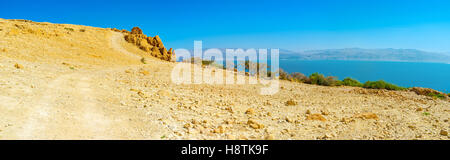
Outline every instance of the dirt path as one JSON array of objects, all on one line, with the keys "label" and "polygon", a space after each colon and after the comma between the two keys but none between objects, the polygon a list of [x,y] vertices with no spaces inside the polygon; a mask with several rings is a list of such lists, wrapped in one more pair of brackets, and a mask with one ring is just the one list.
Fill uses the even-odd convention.
[{"label": "dirt path", "polygon": [[107,134],[103,134],[110,128],[111,119],[101,108],[96,101],[96,95],[92,86],[91,85],[91,78],[89,78],[87,74],[76,73],[78,74],[69,74],[61,76],[49,83],[45,90],[44,90],[33,99],[30,104],[24,104],[30,107],[26,120],[22,128],[17,134],[19,139],[86,139],[107,139],[114,138]]},{"label": "dirt path", "polygon": [[[4,96],[0,99],[3,105],[11,106],[11,110],[22,110],[18,114],[10,117],[14,117],[14,126],[3,135],[1,139],[143,139],[152,138],[146,131],[156,131],[158,127],[150,127],[151,123],[147,123],[143,120],[139,121],[131,121],[134,119],[140,119],[141,114],[123,107],[118,104],[108,102],[115,90],[111,87],[101,87],[101,85],[114,86],[111,81],[103,80],[105,73],[121,70],[120,67],[117,69],[109,69],[105,68],[85,70],[81,70],[59,76],[47,83],[42,85],[41,89],[34,92],[34,96],[26,97],[22,100],[17,99]],[[140,57],[127,51],[120,46],[120,39],[121,35],[115,33],[111,38],[111,42],[112,48],[117,50],[128,56],[138,58]]]}]

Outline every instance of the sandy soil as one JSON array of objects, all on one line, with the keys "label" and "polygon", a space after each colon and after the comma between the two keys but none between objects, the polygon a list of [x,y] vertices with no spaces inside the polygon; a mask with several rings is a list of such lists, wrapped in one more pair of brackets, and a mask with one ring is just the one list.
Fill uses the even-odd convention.
[{"label": "sandy soil", "polygon": [[[257,94],[262,85],[209,85],[205,84],[187,85],[176,85],[171,80],[171,72],[176,63],[162,61],[151,57],[123,40],[123,35],[107,29],[65,24],[41,23],[0,19],[0,139],[443,139],[448,140],[450,103],[448,100],[435,99],[410,92],[402,91],[369,90],[351,87],[327,87],[281,81],[281,91],[271,96]],[[146,65],[140,62],[141,57],[145,57]]]}]

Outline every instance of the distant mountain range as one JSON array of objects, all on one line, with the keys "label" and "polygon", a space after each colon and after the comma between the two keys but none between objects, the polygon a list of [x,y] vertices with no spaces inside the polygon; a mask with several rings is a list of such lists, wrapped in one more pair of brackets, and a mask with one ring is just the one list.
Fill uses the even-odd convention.
[{"label": "distant mountain range", "polygon": [[429,52],[412,49],[372,49],[350,48],[345,49],[335,49],[317,50],[313,50],[301,52],[295,52],[287,50],[280,50],[280,59],[288,59],[311,60],[356,60],[379,61],[395,61],[418,62],[429,62],[450,63],[450,54],[446,53],[439,53]]},{"label": "distant mountain range", "polygon": [[[280,59],[286,59],[309,60],[350,60],[373,61],[393,61],[416,62],[427,62],[446,63],[450,64],[450,53],[441,53],[429,52],[413,49],[394,49],[390,48],[384,49],[372,49],[350,48],[344,49],[333,49],[317,50],[313,50],[298,52],[288,50],[284,49],[280,49]],[[220,49],[225,55],[225,49],[219,48]],[[189,51],[193,54],[193,50]],[[203,49],[204,51],[208,49]]]}]

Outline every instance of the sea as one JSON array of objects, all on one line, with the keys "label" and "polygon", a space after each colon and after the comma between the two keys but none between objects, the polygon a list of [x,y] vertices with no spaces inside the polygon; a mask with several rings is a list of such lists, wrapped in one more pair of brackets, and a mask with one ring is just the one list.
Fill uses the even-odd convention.
[{"label": "sea", "polygon": [[395,62],[373,61],[322,60],[308,60],[280,59],[279,66],[288,73],[297,72],[303,73],[307,76],[316,72],[323,74],[326,76],[334,76],[341,80],[347,77],[355,79],[361,82],[381,80],[404,87],[420,87],[431,88],[446,93],[450,93],[450,64],[440,63],[410,62]]}]

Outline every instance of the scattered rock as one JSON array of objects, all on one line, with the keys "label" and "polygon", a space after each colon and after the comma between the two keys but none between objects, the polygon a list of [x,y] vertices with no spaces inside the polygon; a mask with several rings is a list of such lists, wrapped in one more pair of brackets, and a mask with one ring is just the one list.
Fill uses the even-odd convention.
[{"label": "scattered rock", "polygon": [[227,137],[228,140],[233,140],[237,138],[234,136],[234,135],[228,134]]},{"label": "scattered rock", "polygon": [[311,112],[312,111],[308,110],[307,109],[306,114],[311,114]]},{"label": "scattered rock", "polygon": [[222,126],[220,126],[216,128],[213,130],[213,133],[224,133],[225,132],[225,128]]},{"label": "scattered rock", "polygon": [[257,122],[257,121],[250,119],[249,119],[247,123],[251,128],[256,129],[260,129],[264,128],[264,125]]},{"label": "scattered rock", "polygon": [[291,99],[285,102],[286,107],[287,106],[294,106],[298,104],[297,102]]},{"label": "scattered rock", "polygon": [[286,117],[285,120],[290,123],[294,122],[295,121],[291,119],[293,118]]},{"label": "scattered rock", "polygon": [[373,119],[378,120],[378,116],[374,113],[368,112],[364,113],[362,113],[355,116],[355,117],[363,119]]},{"label": "scattered rock", "polygon": [[440,133],[440,135],[444,136],[448,136],[448,132],[444,130],[441,130]]},{"label": "scattered rock", "polygon": [[187,129],[191,127],[191,124],[190,123],[186,123],[183,127]]},{"label": "scattered rock", "polygon": [[230,113],[234,113],[232,107],[228,106],[230,107],[226,107],[225,110],[229,111]]},{"label": "scattered rock", "polygon": [[272,134],[270,134],[266,136],[265,139],[266,140],[275,140],[274,135]]},{"label": "scattered rock", "polygon": [[415,87],[411,88],[409,90],[416,93],[416,94],[421,95],[429,96],[431,94],[442,94],[443,96],[443,93],[429,88]]},{"label": "scattered rock", "polygon": [[149,97],[144,93],[145,92],[139,91],[137,92],[137,93],[140,97],[145,98]]},{"label": "scattered rock", "polygon": [[23,69],[24,67],[20,64],[17,63],[13,66],[18,69]]},{"label": "scattered rock", "polygon": [[419,112],[423,111],[423,108],[420,107],[415,110]]},{"label": "scattered rock", "polygon": [[168,97],[170,95],[169,91],[163,89],[161,90],[160,90],[156,93],[161,96]]},{"label": "scattered rock", "polygon": [[329,115],[329,112],[326,110],[321,110],[321,114],[324,115]]},{"label": "scattered rock", "polygon": [[251,115],[255,113],[254,109],[252,108],[250,108],[246,110],[245,114],[247,114]]},{"label": "scattered rock", "polygon": [[322,121],[326,121],[326,119],[320,114],[309,114],[306,119],[307,120],[315,120]]},{"label": "scattered rock", "polygon": [[138,72],[144,75],[145,76],[149,75],[149,71],[142,69]]}]

